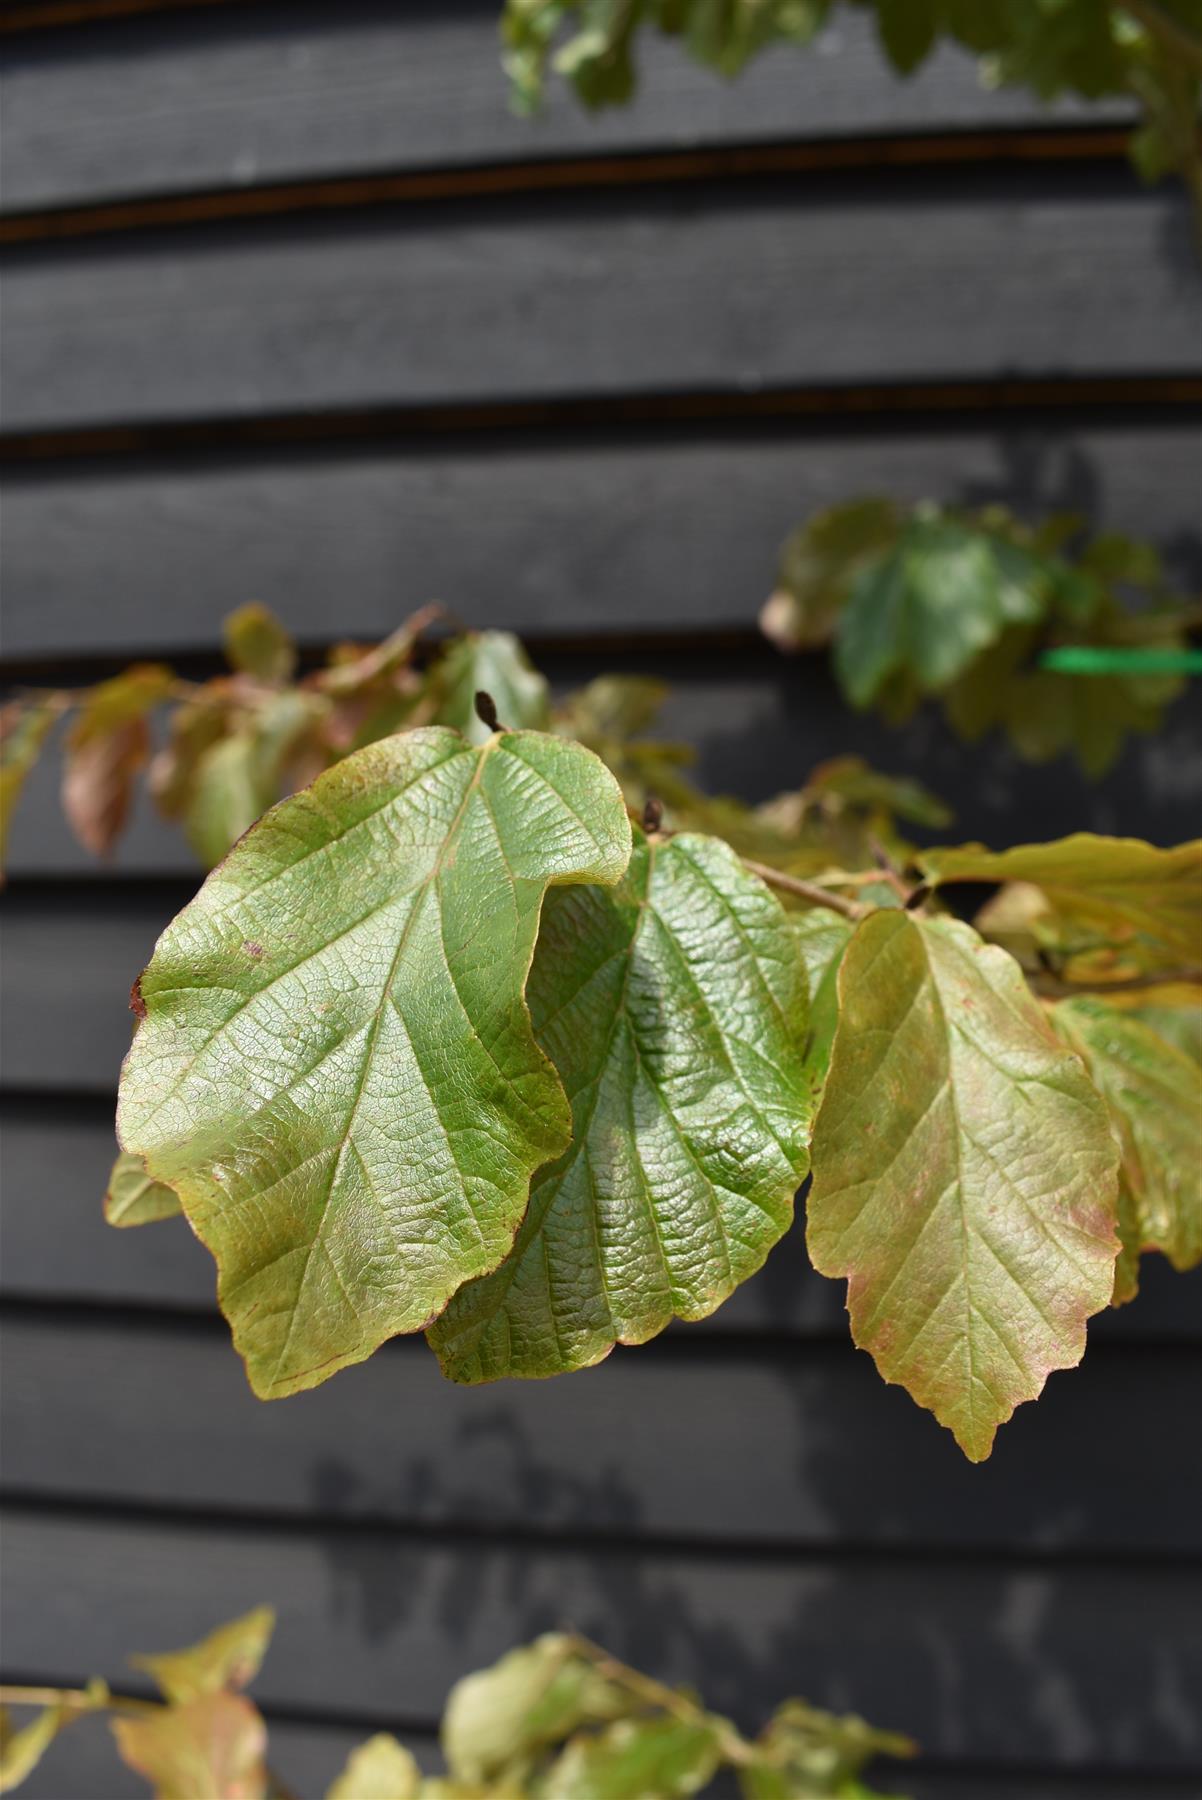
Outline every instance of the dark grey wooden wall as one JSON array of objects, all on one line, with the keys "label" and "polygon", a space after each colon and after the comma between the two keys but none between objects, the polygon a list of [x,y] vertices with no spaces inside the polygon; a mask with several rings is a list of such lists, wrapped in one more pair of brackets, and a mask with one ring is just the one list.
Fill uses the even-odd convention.
[{"label": "dark grey wooden wall", "polygon": [[[697,738],[711,782],[760,796],[845,747],[920,776],[957,802],[965,832],[999,842],[1091,824],[1171,841],[1192,832],[1202,791],[1202,732],[1185,706],[1096,790],[1066,765],[1024,771],[996,744],[966,754],[926,717],[900,734],[844,713],[819,662],[778,660],[753,632],[781,535],[809,509],[863,489],[1073,509],[1156,538],[1184,579],[1199,578],[1199,280],[1178,193],[1141,190],[1124,166],[1122,112],[1037,114],[1020,96],[984,93],[953,55],[901,85],[853,18],[809,57],[770,55],[732,88],[653,48],[639,104],[593,121],[558,94],[534,126],[508,117],[494,42],[494,0],[346,0],[333,4],[30,3],[0,7],[5,262],[3,605],[9,679],[88,679],[137,654],[212,668],[221,614],[251,596],[277,608],[307,645],[384,631],[432,596],[468,619],[522,629],[561,686],[608,667],[660,672],[676,683],[668,729]],[[178,842],[144,816],[111,869],[90,866],[57,821],[48,767],[18,823],[4,917],[4,1673],[53,1682],[118,1671],[126,1649],[169,1647],[266,1598],[280,1608],[279,1637],[259,1685],[283,1773],[315,1797],[352,1740],[383,1724],[429,1739],[449,1682],[536,1630],[569,1619],[665,1677],[693,1681],[743,1721],[793,1690],[915,1732],[925,1756],[906,1786],[930,1800],[1148,1800],[1200,1792],[1199,1285],[1153,1269],[1138,1303],[1096,1327],[1087,1364],[1019,1413],[981,1469],[847,1344],[839,1290],[808,1273],[799,1233],[719,1316],[569,1381],[463,1392],[442,1384],[423,1346],[398,1342],[320,1391],[267,1407],[252,1401],[213,1305],[211,1265],[181,1225],[117,1235],[99,1221],[129,980],[197,878]],[[133,1790],[90,1725],[64,1740],[28,1791],[37,1800],[101,1800]]]}]

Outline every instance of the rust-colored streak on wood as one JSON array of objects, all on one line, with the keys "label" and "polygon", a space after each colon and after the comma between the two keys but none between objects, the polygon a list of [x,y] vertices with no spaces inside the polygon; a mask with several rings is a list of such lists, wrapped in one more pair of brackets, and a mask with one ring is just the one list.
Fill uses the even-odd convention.
[{"label": "rust-colored streak on wood", "polygon": [[88,457],[128,457],[243,446],[380,441],[434,435],[767,420],[835,420],[852,417],[933,417],[971,413],[1085,410],[1175,410],[1202,406],[1202,376],[1023,379],[968,382],[878,384],[774,389],[758,393],[716,392],[636,395],[548,401],[434,405],[218,419],[184,423],[102,426],[0,435],[0,459],[11,464]]},{"label": "rust-colored streak on wood", "polygon": [[1121,129],[949,133],[936,136],[875,138],[579,158],[295,182],[8,214],[0,220],[0,245],[326,211],[451,201],[580,189],[614,189],[781,176],[956,165],[1118,160],[1125,154],[1129,134]]}]

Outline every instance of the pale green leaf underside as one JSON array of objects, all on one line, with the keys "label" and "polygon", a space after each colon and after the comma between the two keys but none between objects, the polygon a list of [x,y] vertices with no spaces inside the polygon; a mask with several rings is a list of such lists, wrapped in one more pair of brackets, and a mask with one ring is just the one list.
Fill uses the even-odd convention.
[{"label": "pale green leaf underside", "polygon": [[972,1461],[986,1457],[997,1425],[1040,1392],[1049,1371],[1077,1364],[1084,1350],[1086,1319],[1109,1304],[1114,1274],[1117,1155],[1104,1106],[1076,1059],[1054,1039],[1012,958],[959,923],[892,912],[871,914],[858,928],[839,970],[840,1012],[826,1092],[815,1130],[807,1245],[818,1270],[848,1279],[848,1305],[855,1342],[871,1352],[884,1379],[901,1384],[951,1430]]},{"label": "pale green leaf underside", "polygon": [[423,1786],[420,1768],[411,1754],[389,1733],[379,1733],[351,1752],[344,1770],[327,1792],[326,1800],[419,1800]]},{"label": "pale green leaf underside", "polygon": [[631,834],[618,787],[601,763],[581,747],[535,733],[502,733],[478,749],[443,727],[384,740],[356,753],[271,811],[232,851],[161,939],[139,986],[145,1012],[122,1074],[120,1140],[178,1193],[191,1224],[219,1262],[219,1299],[256,1392],[267,1398],[313,1386],[394,1334],[423,1328],[463,1282],[493,1269],[508,1250],[527,1203],[532,1172],[566,1147],[571,1116],[558,1076],[534,1041],[523,991],[548,885],[617,880],[627,864]]},{"label": "pale green leaf underside", "polygon": [[[1081,1056],[1108,1106],[1121,1150],[1121,1171],[1126,1203],[1120,1213],[1120,1236],[1133,1256],[1147,1250],[1161,1250],[1179,1271],[1202,1262],[1202,1072],[1193,1060],[1139,1018],[1096,999],[1080,998],[1061,1003],[1054,1010],[1054,1020],[1063,1037]],[[1115,1298],[1131,1297],[1133,1276]]]},{"label": "pale green leaf underside", "polygon": [[570,1637],[563,1633],[548,1633],[503,1655],[493,1666],[462,1678],[450,1692],[442,1723],[442,1746],[451,1777],[465,1782],[521,1781],[541,1752],[584,1726],[607,1722],[626,1714],[635,1703],[630,1695],[578,1654]]},{"label": "pale green leaf underside", "polygon": [[103,1203],[106,1223],[119,1228],[129,1228],[159,1221],[179,1215],[182,1209],[178,1197],[172,1189],[149,1177],[141,1157],[122,1151],[114,1161]]},{"label": "pale green leaf underside", "polygon": [[692,1320],[709,1314],[757,1268],[791,1222],[795,1192],[806,1171],[812,1099],[803,1059],[806,1022],[805,976],[790,925],[774,896],[716,839],[684,834],[660,845],[638,836],[626,879],[616,890],[576,889],[549,896],[528,988],[537,1039],[557,1067],[573,1106],[573,1142],[560,1159],[538,1173],[513,1251],[497,1271],[463,1288],[428,1334],[446,1373],[461,1381],[556,1374],[597,1362],[618,1342],[645,1342],[676,1316]]}]

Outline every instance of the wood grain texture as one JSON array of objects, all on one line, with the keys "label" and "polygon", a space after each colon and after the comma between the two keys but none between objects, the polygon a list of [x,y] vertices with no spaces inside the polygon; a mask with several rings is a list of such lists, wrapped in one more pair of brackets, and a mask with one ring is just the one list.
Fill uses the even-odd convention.
[{"label": "wood grain texture", "polygon": [[[971,1469],[899,1389],[887,1389],[847,1340],[741,1353],[688,1329],[637,1352],[621,1351],[574,1381],[499,1382],[474,1389],[449,1387],[421,1340],[394,1344],[321,1390],[266,1408],[252,1397],[222,1327],[22,1313],[4,1324],[4,1479],[8,1492],[118,1505],[530,1533],[837,1548],[851,1545],[1053,1553],[1153,1550],[1159,1559],[1202,1551],[1202,1524],[1194,1499],[1202,1477],[1202,1445],[1184,1443],[1170,1487],[1147,1480],[1202,1379],[1202,1351],[1098,1349],[1083,1368],[1056,1377],[1038,1404],[1020,1409],[984,1470]],[[892,1471],[889,1482],[864,1482],[859,1445]],[[121,1409],[97,1413],[96,1391],[122,1395]],[[722,1454],[715,1457],[705,1417],[722,1420]],[[380,1433],[386,1417],[406,1421],[403,1430]],[[1123,1463],[1114,1466],[1114,1436],[1125,1442]],[[754,1505],[748,1505],[748,1470],[754,1470]]]},{"label": "wood grain texture", "polygon": [[386,1715],[401,1694],[413,1718],[433,1721],[453,1680],[542,1629],[568,1621],[668,1681],[697,1684],[716,1708],[748,1723],[759,1718],[766,1695],[796,1692],[914,1732],[932,1759],[972,1755],[988,1766],[1102,1765],[1197,1772],[1202,1726],[1188,1700],[1202,1674],[1196,1628],[1202,1577],[1170,1568],[919,1563],[852,1556],[813,1560],[522,1547],[464,1541],[451,1545],[369,1530],[289,1532],[66,1516],[37,1518],[13,1508],[5,1523],[2,1552],[8,1613],[4,1651],[8,1666],[49,1678],[114,1668],[126,1646],[187,1643],[219,1621],[269,1596],[280,1611],[276,1639],[255,1690],[266,1704],[360,1717]]},{"label": "wood grain texture", "polygon": [[1040,171],[1036,176],[798,179],[616,195],[560,196],[226,227],[14,250],[8,262],[2,371],[7,431],[368,407],[691,390],[755,392],[775,385],[1037,375],[1178,373],[1196,367],[1199,272],[1189,246],[1185,199],[1167,186],[1148,193],[1122,170]]},{"label": "wood grain texture", "polygon": [[[0,87],[5,207],[22,209],[347,175],[546,160],[562,156],[893,133],[1047,125],[1049,116],[1020,90],[982,90],[968,56],[943,51],[911,81],[899,82],[888,72],[867,19],[847,14],[804,56],[785,46],[759,58],[736,84],[719,80],[652,33],[642,49],[640,89],[633,107],[590,115],[555,81],[536,121],[519,120],[509,108],[491,0],[447,0],[398,8],[378,0],[355,0],[333,12],[321,5],[249,6],[94,25],[9,43]],[[1062,120],[1123,118],[1125,109],[1059,106],[1052,116]]]},{"label": "wood grain texture", "polygon": [[1005,501],[1030,518],[1067,507],[1102,528],[1137,532],[1164,546],[1180,579],[1202,581],[1202,540],[1194,515],[1202,432],[1193,419],[1092,423],[1021,418],[924,429],[877,418],[851,428],[794,426],[507,435],[487,441],[412,441],[355,450],[161,458],[151,464],[42,466],[6,477],[0,563],[6,653],[10,658],[168,653],[216,644],[221,617],[253,596],[275,607],[302,640],[321,641],[333,634],[383,636],[407,612],[437,595],[467,622],[547,635],[751,628],[772,583],[781,541],[808,514],[857,493],[884,491],[904,500]]}]

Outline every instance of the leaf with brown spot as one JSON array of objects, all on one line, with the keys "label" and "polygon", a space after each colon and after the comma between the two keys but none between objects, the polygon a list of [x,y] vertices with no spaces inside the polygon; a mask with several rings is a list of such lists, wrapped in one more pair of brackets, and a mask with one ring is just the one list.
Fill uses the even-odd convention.
[{"label": "leaf with brown spot", "polygon": [[64,811],[78,839],[97,856],[107,854],[125,827],[132,802],[135,776],[150,757],[149,713],[167,697],[174,677],[161,665],[138,665],[90,691],[68,735],[62,792]]}]

